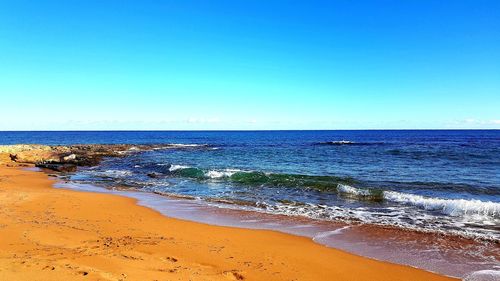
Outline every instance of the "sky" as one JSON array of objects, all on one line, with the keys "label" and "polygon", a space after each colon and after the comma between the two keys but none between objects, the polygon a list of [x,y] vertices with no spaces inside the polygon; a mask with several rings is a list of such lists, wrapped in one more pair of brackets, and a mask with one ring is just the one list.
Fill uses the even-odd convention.
[{"label": "sky", "polygon": [[348,0],[326,1],[260,1],[256,0],[238,1],[106,1],[76,0],[46,1],[0,0],[0,130],[240,130],[305,129],[407,129],[500,128],[500,1],[461,0],[356,1]]}]

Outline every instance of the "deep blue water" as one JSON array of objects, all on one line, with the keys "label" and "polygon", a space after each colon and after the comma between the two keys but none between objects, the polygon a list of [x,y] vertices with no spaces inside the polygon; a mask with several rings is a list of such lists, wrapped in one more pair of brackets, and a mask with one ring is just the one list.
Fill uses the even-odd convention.
[{"label": "deep blue water", "polygon": [[500,130],[464,130],[396,131],[239,131],[175,132],[171,131],[135,132],[114,131],[108,132],[0,132],[0,144],[30,143],[53,144],[101,143],[166,144],[183,144],[188,146],[137,153],[124,158],[107,159],[99,167],[82,169],[72,176],[73,180],[113,185],[129,186],[150,191],[189,196],[221,207],[250,209],[258,211],[309,217],[313,219],[358,221],[430,231],[447,232],[496,240],[500,239]]}]

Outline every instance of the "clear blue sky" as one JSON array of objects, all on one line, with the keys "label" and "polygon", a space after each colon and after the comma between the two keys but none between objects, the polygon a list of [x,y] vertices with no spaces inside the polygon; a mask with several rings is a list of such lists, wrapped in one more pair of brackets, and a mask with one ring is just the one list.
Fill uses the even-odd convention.
[{"label": "clear blue sky", "polygon": [[500,1],[433,1],[351,1],[88,1],[44,1],[0,0],[0,130],[61,129],[355,129],[378,128],[500,128]]}]

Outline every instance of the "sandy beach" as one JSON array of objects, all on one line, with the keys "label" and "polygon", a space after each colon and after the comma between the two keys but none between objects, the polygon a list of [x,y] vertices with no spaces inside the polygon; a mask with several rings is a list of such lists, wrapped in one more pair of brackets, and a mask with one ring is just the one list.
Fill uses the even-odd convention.
[{"label": "sandy beach", "polygon": [[4,167],[0,168],[0,249],[0,280],[455,280],[417,269],[368,259],[316,244],[309,239],[270,231],[241,229],[208,225],[168,218],[150,209],[136,205],[133,199],[113,195],[82,192],[53,188],[54,180],[43,173],[31,171],[17,167]]},{"label": "sandy beach", "polygon": [[169,281],[251,280],[262,281],[433,281],[437,280],[500,281],[500,37],[500,1],[162,1],[0,1],[0,281],[55,281],[80,280]]}]

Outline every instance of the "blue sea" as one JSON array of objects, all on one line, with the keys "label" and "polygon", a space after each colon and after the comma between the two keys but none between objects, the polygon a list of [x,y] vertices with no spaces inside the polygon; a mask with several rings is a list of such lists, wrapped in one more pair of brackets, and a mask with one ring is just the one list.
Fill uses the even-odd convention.
[{"label": "blue sea", "polygon": [[137,144],[179,144],[176,149],[155,150],[131,155],[125,158],[109,158],[96,168],[83,169],[73,178],[129,186],[141,189],[189,196],[212,201],[218,200],[273,213],[303,216],[324,220],[351,220],[433,231],[453,232],[462,235],[495,239],[500,239],[500,130],[457,130],[375,131],[140,131],[56,132],[0,132],[0,144],[31,143],[58,145],[85,143],[114,144],[118,143]]},{"label": "blue sea", "polygon": [[83,168],[67,177],[70,181],[110,187],[120,187],[195,200],[217,207],[302,218],[315,221],[365,224],[409,230],[425,233],[437,233],[491,242],[497,247],[500,240],[500,130],[355,130],[349,131],[94,131],[62,132],[0,132],[0,144],[33,143],[55,145],[80,144],[169,144],[168,148],[133,153],[126,157],[105,159],[99,166]]}]

